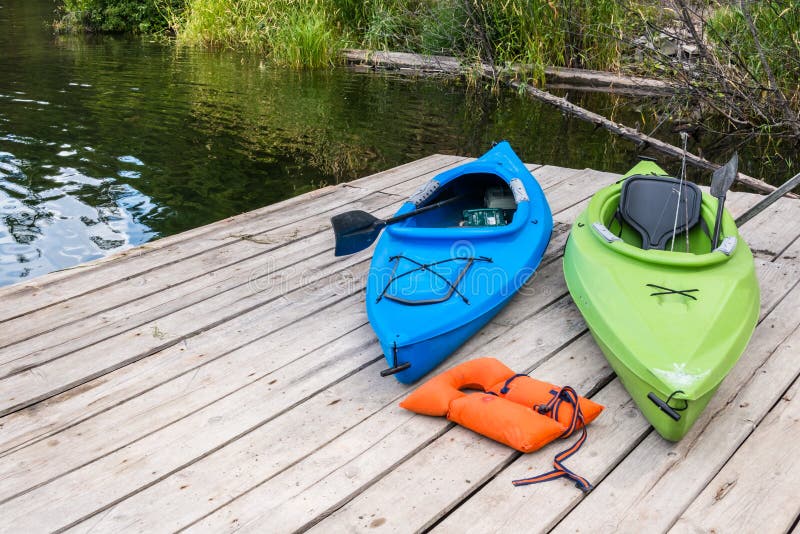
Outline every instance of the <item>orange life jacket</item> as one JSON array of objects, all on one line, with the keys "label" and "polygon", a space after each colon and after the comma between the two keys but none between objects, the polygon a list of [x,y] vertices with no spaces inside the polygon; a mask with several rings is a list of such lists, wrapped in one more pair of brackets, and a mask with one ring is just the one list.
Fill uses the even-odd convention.
[{"label": "orange life jacket", "polygon": [[[581,429],[581,437],[574,445],[556,456],[553,471],[531,478],[514,481],[514,485],[524,485],[562,477],[570,478],[583,490],[588,491],[591,487],[590,483],[563,466],[563,461],[579,449],[586,437],[585,425],[595,419],[603,409],[601,405],[579,396],[569,386],[561,387],[516,373],[495,358],[480,358],[465,362],[428,380],[400,403],[401,407],[420,414],[435,416],[446,416],[449,420],[525,453],[534,451],[560,437],[569,437],[577,429]],[[479,391],[468,394],[463,389]]]}]

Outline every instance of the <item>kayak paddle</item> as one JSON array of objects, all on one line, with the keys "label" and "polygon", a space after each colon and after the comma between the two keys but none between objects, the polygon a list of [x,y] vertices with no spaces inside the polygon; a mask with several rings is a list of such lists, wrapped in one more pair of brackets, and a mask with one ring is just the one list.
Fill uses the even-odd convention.
[{"label": "kayak paddle", "polygon": [[435,209],[461,198],[457,196],[384,220],[379,219],[364,211],[356,210],[332,216],[331,221],[335,235],[335,256],[349,255],[364,249],[372,244],[385,226],[410,218],[424,212]]},{"label": "kayak paddle", "polygon": [[714,250],[718,245],[719,238],[721,227],[721,222],[726,195],[737,175],[738,161],[738,153],[734,153],[733,157],[723,166],[714,171],[710,188],[711,195],[718,199],[718,203],[712,241],[711,249]]}]

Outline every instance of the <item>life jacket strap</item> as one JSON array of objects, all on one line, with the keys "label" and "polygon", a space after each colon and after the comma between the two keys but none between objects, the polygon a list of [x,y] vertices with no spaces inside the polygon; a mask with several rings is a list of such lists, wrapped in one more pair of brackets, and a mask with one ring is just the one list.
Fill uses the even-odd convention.
[{"label": "life jacket strap", "polygon": [[543,482],[560,478],[567,478],[573,481],[578,488],[587,493],[594,488],[589,481],[567,468],[563,463],[580,449],[587,437],[587,432],[579,401],[579,397],[572,387],[566,385],[557,391],[551,391],[552,397],[547,404],[533,407],[540,413],[548,413],[552,419],[558,420],[558,412],[562,403],[566,402],[574,407],[570,424],[565,430],[561,437],[566,438],[572,435],[579,425],[581,429],[581,434],[577,441],[568,448],[555,455],[553,462],[554,470],[536,476],[512,481],[513,486],[521,486]]},{"label": "life jacket strap", "polygon": [[507,379],[504,385],[500,390],[500,394],[505,395],[509,392],[510,388],[510,384],[517,378],[521,377],[528,376],[527,374],[519,373],[518,373]]}]

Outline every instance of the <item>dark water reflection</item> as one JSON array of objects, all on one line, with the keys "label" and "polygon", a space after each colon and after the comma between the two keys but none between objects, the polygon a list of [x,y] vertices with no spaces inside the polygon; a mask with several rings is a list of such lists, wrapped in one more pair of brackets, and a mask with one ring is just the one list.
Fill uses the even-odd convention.
[{"label": "dark water reflection", "polygon": [[[256,56],[184,49],[145,40],[110,37],[54,37],[45,23],[53,19],[53,0],[0,0],[0,285],[14,283],[284,199],[323,185],[342,182],[437,152],[477,156],[495,140],[508,139],[524,160],[581,168],[587,167],[624,172],[635,158],[636,148],[584,123],[568,119],[555,110],[510,93],[495,94],[449,82],[342,71],[288,72],[264,67]],[[641,117],[636,107],[602,95],[583,95],[580,103],[632,124]]]}]

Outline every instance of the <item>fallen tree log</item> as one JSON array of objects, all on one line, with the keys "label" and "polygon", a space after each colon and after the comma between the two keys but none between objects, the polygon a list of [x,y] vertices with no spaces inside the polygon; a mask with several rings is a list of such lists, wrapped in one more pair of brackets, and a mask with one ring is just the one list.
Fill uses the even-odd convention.
[{"label": "fallen tree log", "polygon": [[[343,54],[346,60],[351,63],[360,62],[378,66],[387,66],[400,69],[409,69],[419,72],[432,72],[453,75],[461,75],[471,72],[494,80],[501,79],[516,90],[523,90],[532,97],[556,107],[567,113],[592,123],[641,146],[681,159],[685,155],[682,149],[642,133],[637,130],[615,122],[603,116],[576,105],[563,98],[513,78],[507,74],[499,73],[497,69],[487,64],[477,65],[464,65],[457,58],[444,56],[425,56],[414,54],[391,52],[370,52],[362,50],[345,50]],[[758,179],[739,172],[736,181],[758,192],[767,193],[773,192],[777,188]],[[694,166],[713,171],[721,166],[694,154],[686,152],[686,161]],[[644,79],[628,77],[638,83]],[[788,193],[787,195],[797,199],[795,194]]]},{"label": "fallen tree log", "polygon": [[[547,85],[563,84],[585,89],[643,95],[671,94],[683,90],[678,85],[650,78],[618,75],[606,72],[582,69],[547,67],[544,72]],[[450,76],[454,74],[468,74],[475,71],[476,65],[464,64],[458,58],[447,56],[426,55],[398,52],[371,51],[358,49],[344,49],[341,56],[348,64],[399,70],[410,70],[420,74],[433,75],[442,74]],[[502,71],[508,74],[515,74],[524,71],[524,66],[513,66]],[[477,65],[478,70],[482,67]]]}]

